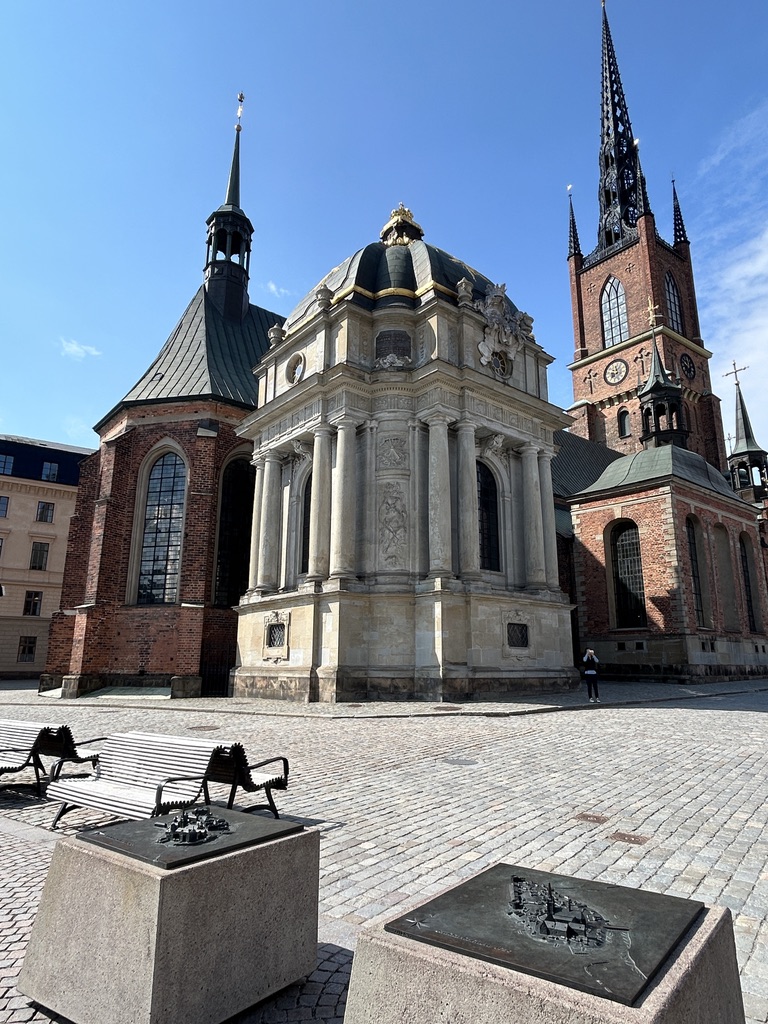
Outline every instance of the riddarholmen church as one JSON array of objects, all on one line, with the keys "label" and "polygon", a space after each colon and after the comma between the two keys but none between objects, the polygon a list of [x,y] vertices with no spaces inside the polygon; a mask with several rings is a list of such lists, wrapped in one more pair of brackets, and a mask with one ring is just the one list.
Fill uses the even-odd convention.
[{"label": "riddarholmen church", "polygon": [[579,650],[592,645],[610,675],[682,680],[735,677],[768,672],[768,599],[759,517],[766,488],[766,456],[755,441],[737,384],[737,446],[727,460],[718,398],[712,393],[706,349],[700,336],[689,246],[676,193],[672,244],[657,234],[604,10],[598,246],[584,255],[571,207],[568,255],[574,318],[573,405],[565,414],[547,400],[548,355],[533,336],[531,316],[517,308],[505,288],[434,245],[406,207],[395,209],[379,235],[322,278],[287,318],[251,304],[247,293],[253,226],[240,205],[239,122],[225,201],[208,219],[205,280],[149,370],[96,426],[100,450],[84,461],[69,545],[61,611],[54,616],[43,687],[73,697],[110,685],[165,685],[174,696],[223,695],[329,701],[387,698],[458,699],[575,687]]}]

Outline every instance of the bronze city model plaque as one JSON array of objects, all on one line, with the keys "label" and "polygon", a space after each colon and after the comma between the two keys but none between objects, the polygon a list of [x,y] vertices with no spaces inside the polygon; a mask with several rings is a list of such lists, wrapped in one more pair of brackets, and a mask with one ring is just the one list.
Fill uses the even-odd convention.
[{"label": "bronze city model plaque", "polygon": [[258,816],[217,807],[194,807],[186,810],[139,821],[129,821],[77,833],[76,838],[165,869],[170,869],[303,831],[303,824]]},{"label": "bronze city model plaque", "polygon": [[497,865],[386,925],[385,930],[620,1002],[632,1006],[664,964],[677,943],[705,910],[704,903],[502,863]]}]

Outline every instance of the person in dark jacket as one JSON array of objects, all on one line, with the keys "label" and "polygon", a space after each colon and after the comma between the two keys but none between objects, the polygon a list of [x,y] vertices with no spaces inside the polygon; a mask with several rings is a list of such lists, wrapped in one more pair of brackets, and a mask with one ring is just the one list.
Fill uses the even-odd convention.
[{"label": "person in dark jacket", "polygon": [[599,661],[593,649],[588,648],[585,653],[583,660],[585,667],[584,672],[587,684],[589,701],[592,703],[600,703],[597,679],[597,668]]}]

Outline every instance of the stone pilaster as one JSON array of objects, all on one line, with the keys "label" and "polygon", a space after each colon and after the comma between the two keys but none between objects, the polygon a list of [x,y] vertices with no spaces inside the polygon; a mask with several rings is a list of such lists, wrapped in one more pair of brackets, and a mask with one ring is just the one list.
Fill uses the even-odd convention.
[{"label": "stone pilaster", "polygon": [[356,576],[355,562],[357,490],[356,477],[356,435],[357,423],[346,418],[337,423],[336,467],[331,500],[330,577],[351,578]]},{"label": "stone pilaster", "polygon": [[330,561],[331,489],[331,453],[332,429],[326,423],[315,428],[309,538],[309,560],[307,580],[320,581],[328,578]]},{"label": "stone pilaster", "polygon": [[554,590],[559,589],[559,581],[555,513],[552,484],[551,467],[553,453],[546,451],[539,451],[538,458],[538,464],[541,500],[546,583],[549,589]]},{"label": "stone pilaster", "polygon": [[459,552],[459,573],[462,579],[476,579],[480,577],[478,503],[475,424],[462,419],[457,425],[458,437],[458,526]]},{"label": "stone pilaster", "polygon": [[526,589],[543,589],[546,585],[546,577],[541,498],[541,489],[538,466],[538,450],[534,444],[526,444],[519,449],[523,465],[523,489],[525,530],[526,546],[525,544]]},{"label": "stone pilaster", "polygon": [[277,587],[277,579],[279,563],[280,513],[280,487],[282,475],[282,458],[278,452],[270,451],[265,454],[260,520],[259,547],[256,589],[265,592],[274,591]]},{"label": "stone pilaster", "polygon": [[452,575],[451,510],[450,489],[450,470],[448,440],[448,425],[452,420],[448,415],[439,413],[432,416],[426,421],[429,428],[428,473],[429,576],[433,578]]},{"label": "stone pilaster", "polygon": [[255,469],[254,494],[251,533],[248,586],[249,591],[256,590],[258,579],[258,572],[260,537],[261,508],[264,477],[264,457],[254,457],[252,463]]}]

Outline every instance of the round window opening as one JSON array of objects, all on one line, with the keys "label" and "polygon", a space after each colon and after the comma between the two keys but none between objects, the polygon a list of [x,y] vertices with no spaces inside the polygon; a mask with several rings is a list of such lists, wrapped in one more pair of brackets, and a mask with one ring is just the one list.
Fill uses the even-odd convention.
[{"label": "round window opening", "polygon": [[490,364],[495,374],[504,378],[508,377],[510,371],[509,362],[505,354],[499,351],[494,351],[490,358]]},{"label": "round window opening", "polygon": [[303,378],[305,369],[305,357],[301,354],[295,354],[289,361],[286,367],[286,379],[289,384],[296,384]]}]

